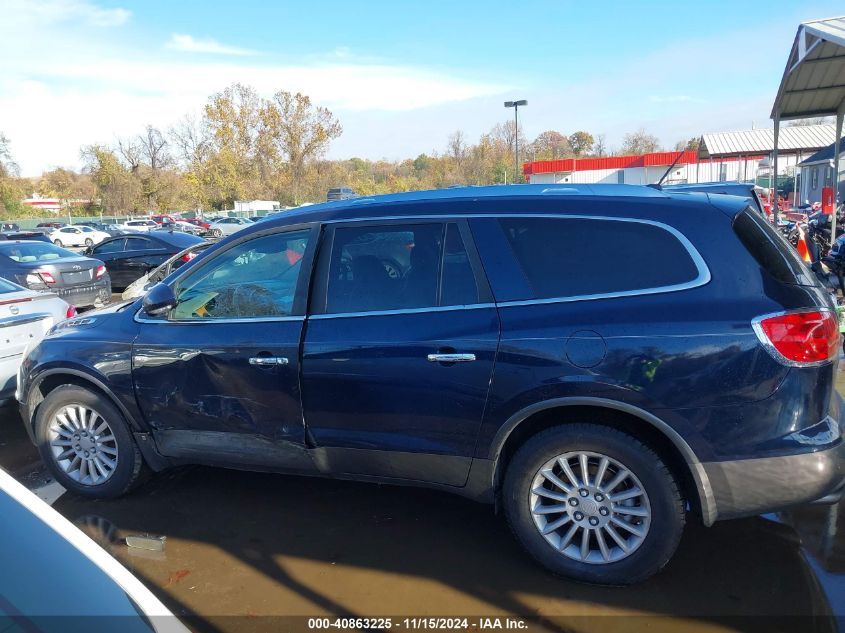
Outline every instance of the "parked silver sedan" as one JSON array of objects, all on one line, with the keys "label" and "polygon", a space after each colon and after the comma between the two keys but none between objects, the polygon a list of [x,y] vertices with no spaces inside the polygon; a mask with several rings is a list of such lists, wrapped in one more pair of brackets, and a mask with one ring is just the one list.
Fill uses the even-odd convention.
[{"label": "parked silver sedan", "polygon": [[213,237],[221,237],[230,235],[254,223],[247,218],[229,218],[222,218],[213,222],[210,226],[209,231]]},{"label": "parked silver sedan", "polygon": [[0,348],[0,401],[10,398],[16,389],[18,370],[27,349],[37,344],[54,325],[76,315],[76,309],[54,294],[38,292],[24,288],[4,279],[0,279]]}]

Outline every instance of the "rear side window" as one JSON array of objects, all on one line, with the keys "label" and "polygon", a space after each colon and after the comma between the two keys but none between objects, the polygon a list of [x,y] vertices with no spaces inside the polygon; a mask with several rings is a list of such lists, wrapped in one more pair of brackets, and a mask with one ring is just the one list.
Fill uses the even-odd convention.
[{"label": "rear side window", "polygon": [[795,250],[777,230],[764,218],[750,208],[746,208],[735,217],[733,224],[735,233],[748,251],[761,267],[770,275],[781,282],[800,285],[818,285],[814,277],[803,263]]},{"label": "rear side window", "polygon": [[697,266],[690,252],[677,236],[661,226],[642,222],[595,218],[500,218],[499,222],[521,270],[536,299],[581,297],[621,293],[652,291],[698,282],[706,273]]}]

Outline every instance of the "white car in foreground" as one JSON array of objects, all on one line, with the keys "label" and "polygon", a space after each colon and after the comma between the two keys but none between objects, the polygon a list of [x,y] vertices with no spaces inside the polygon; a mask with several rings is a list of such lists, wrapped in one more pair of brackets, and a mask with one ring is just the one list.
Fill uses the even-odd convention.
[{"label": "white car in foreground", "polygon": [[110,234],[103,231],[99,231],[91,227],[82,225],[84,226],[66,226],[50,232],[49,237],[55,245],[62,247],[79,247],[83,246],[90,247],[101,242],[106,239],[111,238]]},{"label": "white car in foreground", "polygon": [[187,633],[187,629],[144,584],[86,534],[4,471],[0,469],[0,557],[0,620],[4,631],[120,631],[124,633]]},{"label": "white car in foreground", "polygon": [[18,371],[26,350],[37,344],[54,325],[76,315],[76,309],[54,294],[28,290],[0,277],[0,401],[10,398],[15,393]]}]

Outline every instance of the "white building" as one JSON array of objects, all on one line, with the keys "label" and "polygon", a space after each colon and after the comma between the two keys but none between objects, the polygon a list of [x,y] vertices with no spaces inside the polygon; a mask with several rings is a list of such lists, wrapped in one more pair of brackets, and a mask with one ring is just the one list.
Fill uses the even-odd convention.
[{"label": "white building", "polygon": [[282,209],[280,201],[256,200],[250,201],[234,201],[234,211],[244,213],[251,214],[259,212],[270,212]]}]

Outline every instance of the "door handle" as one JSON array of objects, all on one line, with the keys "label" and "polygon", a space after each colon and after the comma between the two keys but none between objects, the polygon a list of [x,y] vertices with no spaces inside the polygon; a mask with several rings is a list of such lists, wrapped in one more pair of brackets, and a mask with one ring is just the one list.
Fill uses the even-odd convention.
[{"label": "door handle", "polygon": [[430,362],[453,363],[464,362],[471,362],[476,360],[475,354],[469,353],[435,353],[431,354],[428,354],[427,359]]},{"label": "door handle", "polygon": [[274,366],[287,365],[289,362],[288,358],[282,357],[258,356],[260,357],[253,357],[249,358],[249,364],[256,366]]}]

